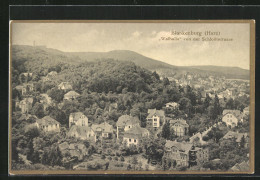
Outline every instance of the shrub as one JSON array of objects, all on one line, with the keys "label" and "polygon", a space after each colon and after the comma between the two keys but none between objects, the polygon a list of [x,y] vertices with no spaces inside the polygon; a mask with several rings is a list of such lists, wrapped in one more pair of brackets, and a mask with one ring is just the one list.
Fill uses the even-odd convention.
[{"label": "shrub", "polygon": [[123,156],[121,156],[120,159],[120,161],[124,162],[125,160]]},{"label": "shrub", "polygon": [[102,153],[101,159],[105,159],[107,157],[103,154]]},{"label": "shrub", "polygon": [[122,163],[117,163],[116,162],[115,167],[123,167],[125,165]]},{"label": "shrub", "polygon": [[132,169],[131,164],[128,164],[127,169],[127,170],[131,170]]},{"label": "shrub", "polygon": [[88,169],[95,170],[101,169],[102,167],[103,166],[99,163],[95,162],[96,163],[90,164],[87,165]]}]

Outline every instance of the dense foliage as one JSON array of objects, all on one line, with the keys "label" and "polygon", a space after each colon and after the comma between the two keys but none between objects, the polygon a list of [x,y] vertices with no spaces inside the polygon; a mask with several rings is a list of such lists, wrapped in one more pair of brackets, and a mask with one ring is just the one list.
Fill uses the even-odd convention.
[{"label": "dense foliage", "polygon": [[[77,59],[70,61],[70,59],[61,55],[55,56],[55,60],[51,59],[47,54],[45,56],[33,55],[28,55],[29,59],[20,52],[16,52],[12,65],[12,83],[13,87],[23,83],[34,82],[35,91],[27,96],[33,95],[34,99],[33,107],[29,113],[41,118],[47,115],[60,122],[62,127],[61,132],[56,134],[44,134],[37,129],[29,126],[36,119],[25,120],[19,120],[20,114],[13,113],[12,126],[12,160],[17,162],[26,161],[20,158],[26,156],[28,160],[34,164],[39,163],[48,166],[67,166],[62,160],[71,158],[62,155],[58,146],[59,141],[66,139],[66,134],[69,116],[71,112],[83,112],[88,118],[90,124],[96,123],[98,124],[105,121],[114,126],[121,115],[128,114],[139,117],[142,127],[146,127],[146,119],[148,109],[163,109],[164,105],[169,102],[176,102],[180,105],[178,110],[165,110],[166,116],[172,118],[181,118],[186,120],[189,126],[189,135],[191,136],[195,133],[203,131],[217,122],[221,120],[221,114],[224,108],[241,110],[249,104],[249,98],[243,96],[236,99],[226,99],[221,104],[217,94],[213,98],[207,94],[205,98],[202,97],[201,89],[196,89],[189,86],[178,86],[167,78],[161,80],[157,72],[152,72],[146,69],[140,67],[131,62],[124,62],[111,59],[93,61],[93,62],[74,63]],[[163,127],[158,140],[151,137],[143,140],[143,144],[137,147],[133,146],[127,147],[123,144],[120,145],[115,142],[108,145],[104,143],[92,145],[87,141],[83,143],[88,149],[88,155],[99,152],[102,156],[102,159],[112,159],[112,154],[115,161],[125,161],[124,157],[141,154],[150,161],[160,162],[164,152],[165,140],[169,140],[188,141],[188,136],[177,138],[170,127],[168,122]],[[242,152],[246,154],[247,150],[243,149],[239,152],[237,150],[232,150],[233,154],[226,153],[231,151],[232,146],[228,144],[222,144],[218,149],[218,144],[220,140],[227,131],[226,129],[212,128],[202,140],[209,142],[211,159],[220,158],[228,161],[231,157],[236,159],[228,164],[231,165],[239,160],[238,156]],[[62,82],[69,82],[72,86],[74,91],[80,94],[80,97],[72,101],[62,100],[67,91],[58,89],[58,85]],[[45,108],[41,102],[40,94],[44,93],[51,97],[53,102],[49,107]],[[89,169],[98,169],[103,168],[108,169],[109,164],[103,165],[95,163],[87,165]],[[246,132],[249,127],[248,119],[238,126],[240,132]],[[136,156],[131,159],[131,164],[127,165],[127,169],[136,169],[138,162]],[[48,81],[44,81],[42,78],[52,71],[59,73]],[[22,94],[14,88],[13,93],[13,101],[16,99],[21,100]],[[33,76],[29,78],[19,75],[26,72],[32,72]],[[206,164],[205,167],[216,168],[211,164]],[[220,167],[223,169],[227,169],[231,167]],[[65,60],[63,62],[56,59]]]}]

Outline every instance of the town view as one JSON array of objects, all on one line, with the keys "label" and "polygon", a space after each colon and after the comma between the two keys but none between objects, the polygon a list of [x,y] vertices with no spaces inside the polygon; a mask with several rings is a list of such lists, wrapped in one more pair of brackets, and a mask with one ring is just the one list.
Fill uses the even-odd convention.
[{"label": "town view", "polygon": [[11,137],[11,170],[56,170],[117,171],[249,171],[249,154],[250,144],[249,119],[250,94],[249,71],[238,67],[216,66],[173,66],[147,57],[133,51],[119,50],[96,53],[75,53],[65,52],[31,43],[33,45],[13,45],[11,51]]}]

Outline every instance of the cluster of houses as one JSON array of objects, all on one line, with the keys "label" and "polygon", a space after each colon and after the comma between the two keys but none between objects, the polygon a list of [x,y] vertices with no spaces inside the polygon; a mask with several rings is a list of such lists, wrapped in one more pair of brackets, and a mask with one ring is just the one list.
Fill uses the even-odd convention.
[{"label": "cluster of houses", "polygon": [[[154,109],[148,109],[146,120],[146,127],[144,128],[140,126],[140,121],[138,117],[134,117],[130,115],[123,115],[119,117],[115,128],[106,121],[99,124],[90,123],[87,116],[81,112],[74,112],[69,115],[67,138],[74,138],[82,140],[88,140],[96,143],[105,140],[111,140],[115,139],[119,142],[125,143],[128,147],[134,145],[138,146],[138,145],[142,144],[142,140],[146,137],[152,136],[157,137],[158,132],[161,132],[163,125],[168,121],[172,130],[171,133],[178,137],[187,136],[189,133],[189,125],[186,120],[166,117],[165,112],[167,110],[178,110],[180,105],[176,102],[170,102],[165,104],[162,110]],[[179,166],[189,167],[202,164],[209,160],[209,152],[207,148],[196,147],[196,146],[192,141],[188,142],[166,141],[164,154],[162,160],[163,164],[169,168]],[[15,101],[15,107],[16,111],[21,111],[22,115],[22,119],[28,119],[33,116],[29,114],[34,104],[34,98],[29,96],[30,92],[34,92],[34,87],[33,83],[25,83],[14,88],[22,93],[23,98],[20,102],[17,98]],[[227,109],[223,110],[222,121],[230,128],[236,127],[241,122],[243,122],[243,118],[245,115],[249,115],[249,107],[247,107],[241,112],[238,110],[231,110]],[[46,116],[40,119],[34,116],[36,119],[35,126],[45,132],[61,132],[61,124],[50,116]],[[245,140],[244,146],[249,147],[249,135],[246,133],[241,133],[230,131],[222,138],[223,142],[234,138],[239,147],[241,143],[241,139]],[[63,82],[58,85],[58,89],[64,90],[66,93],[63,99],[69,101],[77,99],[81,95],[74,91],[69,82]],[[68,144],[68,142],[63,142],[60,148],[75,154],[77,148],[86,153],[86,149],[81,145],[77,144]],[[53,104],[52,99],[46,94],[40,94],[40,99],[39,103],[43,104],[44,110]],[[47,76],[42,78],[45,81],[49,81],[57,75],[57,72],[53,71],[47,74]],[[117,108],[117,104],[115,103],[109,106],[108,111],[110,111]],[[232,90],[227,90],[224,92],[230,96],[233,94]],[[188,82],[192,81],[193,76],[187,76]],[[202,92],[202,97],[206,97],[206,93]],[[184,79],[183,79],[178,82],[184,82]],[[213,79],[210,76],[209,79]]]},{"label": "cluster of houses", "polygon": [[[142,142],[143,138],[148,137],[154,134],[153,132],[160,131],[165,123],[169,122],[171,130],[172,129],[175,136],[180,137],[188,135],[189,130],[189,126],[184,119],[173,119],[165,117],[165,113],[164,110],[148,109],[148,115],[146,119],[146,128],[141,128],[139,119],[130,115],[124,115],[120,116],[116,124],[116,130],[113,126],[106,122],[99,124],[89,124],[88,117],[81,112],[75,112],[70,114],[69,119],[69,129],[66,135],[69,138],[74,138],[82,140],[88,140],[96,143],[105,139],[108,140],[117,139],[129,146],[134,145],[139,146]],[[166,164],[168,168],[179,166],[184,166],[189,167],[201,164],[208,161],[208,149],[196,147],[192,141],[188,142],[167,141],[165,145],[165,151],[162,162]],[[249,109],[248,107],[244,109],[243,113],[237,110],[224,110],[222,121],[226,123],[226,125],[232,128],[237,126],[239,122],[243,122],[243,115],[249,113]],[[50,116],[46,116],[41,119],[36,119],[35,126],[45,132],[60,132],[61,124]],[[242,137],[245,137],[245,147],[249,147],[249,137],[247,133],[241,133],[230,131],[222,138],[222,142],[235,138],[235,139],[239,147]],[[33,98],[26,98],[21,101],[15,106],[19,106],[23,115],[29,118],[28,110],[31,109]],[[51,100],[47,94],[42,94],[41,103],[51,104]],[[174,109],[178,108],[178,103],[172,102],[166,104],[164,107]],[[70,147],[69,145],[64,142],[61,148]],[[73,95],[70,99],[74,99],[74,93],[68,93]]]},{"label": "cluster of houses", "polygon": [[244,116],[248,116],[249,114],[249,107],[245,107],[247,108],[244,108],[243,112],[242,112],[238,110],[231,110],[227,109],[223,110],[222,117],[222,122],[225,122],[226,125],[231,128],[238,126],[238,124],[243,122],[244,120]]},{"label": "cluster of houses", "polygon": [[195,147],[193,143],[172,141],[167,140],[165,146],[165,151],[162,160],[163,166],[165,166],[165,165],[169,168],[173,168],[177,166],[188,167],[189,167],[202,164],[209,161],[209,155],[208,148],[203,148]]},{"label": "cluster of houses", "polygon": [[[165,118],[164,111],[155,109],[149,109],[147,119],[147,128],[141,128],[139,118],[128,115],[124,115],[120,116],[116,124],[116,130],[113,126],[106,122],[99,124],[94,124],[90,125],[87,116],[80,112],[71,113],[69,117],[69,130],[66,137],[71,137],[83,140],[89,140],[94,142],[101,141],[105,139],[117,139],[129,146],[134,145],[139,146],[142,142],[143,138],[151,136],[152,134],[150,130],[157,131],[164,125],[165,121],[169,120],[170,126],[174,131],[173,132],[175,135],[180,137],[188,134],[189,126],[185,120],[181,119],[169,119]],[[168,168],[180,166],[190,167],[196,165],[200,165],[209,160],[209,150],[206,148],[196,147],[195,143],[189,142],[168,141],[167,139],[165,146],[165,150],[162,161]],[[60,130],[60,123],[49,116],[45,116],[44,118],[36,120],[35,126],[46,132],[54,131],[59,132]],[[249,147],[249,137],[248,133],[241,133],[230,131],[221,139],[221,143],[234,138],[238,146],[240,146],[241,140],[244,137],[244,147]],[[237,122],[241,120],[236,116],[241,114],[237,114],[238,112],[234,110],[223,110],[223,122],[232,127],[237,125]]]},{"label": "cluster of houses", "polygon": [[56,71],[53,71],[49,72],[46,76],[42,77],[43,82],[50,81],[54,78],[55,78],[58,73]]},{"label": "cluster of houses", "polygon": [[[214,98],[216,93],[217,95],[220,100],[245,96],[249,97],[249,92],[247,91],[249,88],[249,81],[245,81],[231,80],[224,78],[226,77],[222,77],[212,76],[202,77],[198,74],[190,74],[188,73],[178,78],[176,77],[167,77],[170,81],[179,86],[180,86],[184,87],[188,85],[194,88],[195,89],[203,89],[202,93],[202,98],[205,98],[207,93],[211,98]],[[160,77],[163,79],[163,76]]]}]

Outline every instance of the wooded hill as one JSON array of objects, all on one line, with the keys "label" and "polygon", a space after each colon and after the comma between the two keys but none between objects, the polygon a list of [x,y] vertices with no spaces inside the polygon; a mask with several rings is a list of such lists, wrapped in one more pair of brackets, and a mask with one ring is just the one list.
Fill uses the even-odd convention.
[{"label": "wooded hill", "polygon": [[[48,66],[50,67],[59,64],[67,63],[72,64],[79,64],[85,62],[91,62],[97,60],[113,59],[120,61],[127,61],[135,63],[136,65],[147,69],[153,71],[155,71],[162,75],[169,77],[174,77],[174,76],[187,73],[196,74],[207,76],[213,75],[214,76],[224,76],[228,79],[244,79],[249,80],[250,71],[240,68],[236,67],[208,66],[175,66],[156,60],[149,58],[135,52],[126,50],[117,50],[106,52],[64,52],[57,50],[49,48],[43,48],[30,46],[20,45],[13,45],[12,48],[12,56],[13,62],[20,64],[21,61],[28,60],[28,64],[32,64],[27,66],[31,71],[38,70],[39,67],[44,66]],[[35,64],[37,64],[38,68],[34,69]],[[16,60],[20,60],[17,63]]]}]

